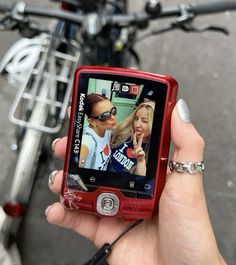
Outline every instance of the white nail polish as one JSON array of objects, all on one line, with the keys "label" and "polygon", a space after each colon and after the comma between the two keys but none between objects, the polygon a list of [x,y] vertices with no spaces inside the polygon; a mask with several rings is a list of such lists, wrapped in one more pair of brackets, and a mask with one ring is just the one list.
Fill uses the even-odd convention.
[{"label": "white nail polish", "polygon": [[59,172],[56,170],[52,172],[49,176],[48,182],[50,186],[51,185],[54,183],[54,179],[55,175]]},{"label": "white nail polish", "polygon": [[47,207],[45,211],[45,215],[48,216],[49,212],[53,206],[51,205]]},{"label": "white nail polish", "polygon": [[191,119],[190,112],[186,103],[183,99],[180,99],[177,103],[177,110],[180,117],[183,122],[187,123],[191,123]]},{"label": "white nail polish", "polygon": [[68,107],[67,112],[68,117],[70,118],[71,111],[71,107]]},{"label": "white nail polish", "polygon": [[62,138],[59,138],[55,139],[52,143],[52,149],[54,153],[55,150],[55,144]]}]

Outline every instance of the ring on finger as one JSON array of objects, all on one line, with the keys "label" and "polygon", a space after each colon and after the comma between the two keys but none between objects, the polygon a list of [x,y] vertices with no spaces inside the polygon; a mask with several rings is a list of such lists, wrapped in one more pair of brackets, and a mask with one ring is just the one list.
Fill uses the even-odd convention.
[{"label": "ring on finger", "polygon": [[203,173],[205,168],[204,162],[203,161],[197,162],[186,162],[172,161],[172,159],[169,163],[169,167],[172,172],[175,171],[179,173],[188,173],[192,174],[199,173]]}]

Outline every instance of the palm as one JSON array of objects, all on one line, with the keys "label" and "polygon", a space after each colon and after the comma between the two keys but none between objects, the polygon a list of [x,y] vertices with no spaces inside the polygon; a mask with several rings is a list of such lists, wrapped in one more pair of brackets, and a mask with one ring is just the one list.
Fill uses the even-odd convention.
[{"label": "palm", "polygon": [[[156,217],[150,221],[145,221],[140,224],[136,227],[131,230],[122,238],[116,243],[109,259],[109,263],[116,265],[122,264],[143,264],[158,264],[158,249],[157,238],[151,235],[158,234],[158,225],[157,227],[158,218]],[[102,218],[99,223],[94,243],[99,247],[106,242],[111,242],[119,235],[125,230],[130,223],[117,218],[114,219]],[[147,257],[153,257],[148,262]],[[154,249],[153,246],[157,246]]]},{"label": "palm", "polygon": [[[201,264],[215,264],[213,258],[216,255],[209,256],[204,250],[211,248],[213,255],[217,250],[212,232],[208,227],[208,224],[197,219],[202,214],[206,215],[206,208],[203,196],[192,197],[192,201],[187,199],[188,195],[180,190],[176,194],[176,183],[175,176],[170,176],[166,185],[161,198],[160,203],[159,215],[155,216],[152,220],[147,220],[140,224],[132,230],[127,233],[115,246],[109,261],[114,265],[125,264],[133,264],[137,265],[150,264],[156,265]],[[120,219],[101,218],[94,239],[94,243],[99,247],[106,242],[112,242],[119,234],[123,232],[129,223]],[[209,247],[209,239],[213,237],[212,243]],[[189,229],[191,232],[191,237],[189,237]]]},{"label": "palm", "polygon": [[[218,250],[217,246],[208,215],[203,189],[201,174],[184,174],[172,173],[167,175],[167,181],[159,203],[159,214],[155,216],[152,220],[146,220],[131,230],[120,239],[115,245],[108,262],[113,265],[122,265],[126,264],[135,265],[155,265],[216,265],[225,264]],[[92,215],[78,212],[66,211],[60,203],[56,203],[48,208],[46,213],[49,222],[73,229],[82,235],[93,241],[100,248],[105,242],[112,243],[127,227],[129,222],[116,218],[103,218],[99,219]],[[203,152],[204,142],[192,125],[181,121],[175,108],[172,115],[172,122],[171,127],[172,133],[172,137],[175,147],[175,151],[173,156],[173,160],[178,161],[201,161],[203,158]],[[63,159],[65,152],[66,139],[62,139],[57,144],[54,153]],[[63,174],[60,172],[55,179],[54,183],[50,187],[54,192],[59,193]]]}]

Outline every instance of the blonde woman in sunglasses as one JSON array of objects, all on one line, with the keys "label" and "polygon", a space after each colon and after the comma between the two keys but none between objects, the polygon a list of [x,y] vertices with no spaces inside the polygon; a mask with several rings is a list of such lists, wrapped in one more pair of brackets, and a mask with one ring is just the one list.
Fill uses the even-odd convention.
[{"label": "blonde woman in sunglasses", "polygon": [[148,156],[150,136],[151,134],[153,120],[155,105],[154,101],[147,101],[140,104],[122,123],[118,124],[112,132],[112,137],[110,145],[112,149],[112,153],[110,163],[109,161],[108,171],[119,172],[130,172],[128,173],[144,176],[146,175],[146,163]]},{"label": "blonde woman in sunglasses", "polygon": [[116,125],[116,114],[117,112],[116,107],[114,107],[109,99],[101,95],[97,94],[91,94],[87,96],[85,112],[89,125],[85,126],[85,128],[83,132],[81,149],[79,161],[79,167],[90,168],[88,169],[106,170],[111,154],[110,143],[111,135],[111,131]]}]

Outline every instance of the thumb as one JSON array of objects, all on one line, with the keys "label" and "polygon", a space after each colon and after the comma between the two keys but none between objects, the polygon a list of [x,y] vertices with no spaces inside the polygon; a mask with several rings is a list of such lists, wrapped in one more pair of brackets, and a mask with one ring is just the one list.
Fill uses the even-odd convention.
[{"label": "thumb", "polygon": [[[182,258],[182,263],[189,264],[194,261],[195,264],[222,264],[217,261],[219,256],[216,242],[209,218],[203,187],[202,173],[185,173],[173,171],[168,175],[166,184],[161,197],[159,211],[159,216],[160,232],[164,242],[167,241],[171,250],[176,249],[175,262],[177,257]],[[171,126],[171,134],[175,149],[173,156],[173,161],[186,163],[191,162],[199,162],[203,160],[204,145],[204,141],[191,122],[189,110],[184,100],[180,99],[176,105],[172,113]],[[170,252],[165,253],[169,258]],[[169,236],[170,240],[166,240]]]},{"label": "thumb", "polygon": [[173,159],[174,161],[187,162],[195,162],[202,161],[203,159],[204,145],[205,147],[204,141],[191,122],[190,112],[184,100],[180,99],[173,110],[171,124],[171,135],[175,148]]},{"label": "thumb", "polygon": [[[172,113],[171,126],[171,135],[174,146],[173,161],[186,163],[191,162],[201,162],[203,159],[204,145],[204,141],[191,122],[190,113],[186,104],[184,100],[180,99],[176,105]],[[173,195],[180,196],[179,200],[183,200],[185,194],[191,202],[196,197],[204,198],[202,176],[201,172],[192,174],[186,173],[179,173],[174,171],[168,175],[167,180],[168,184],[166,188],[172,187]],[[175,191],[181,191],[180,193]]]}]

